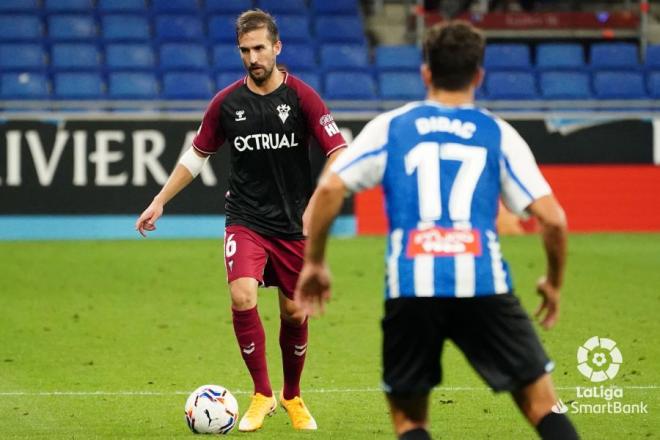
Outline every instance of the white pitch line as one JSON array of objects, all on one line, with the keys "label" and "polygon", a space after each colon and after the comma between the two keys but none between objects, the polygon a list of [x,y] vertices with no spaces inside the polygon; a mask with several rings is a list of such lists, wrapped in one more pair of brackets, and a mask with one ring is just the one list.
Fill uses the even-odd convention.
[{"label": "white pitch line", "polygon": [[[157,391],[59,391],[43,392],[21,391],[8,391],[4,392],[0,392],[0,396],[108,396],[159,396],[182,395],[188,395],[191,391],[171,391],[167,392]],[[334,389],[309,389],[304,391],[305,394],[319,394],[368,393],[382,392],[381,388],[336,388]],[[455,386],[457,387],[439,387],[434,390],[436,392],[457,392],[492,391],[487,387]],[[636,386],[632,385],[619,387],[625,390],[656,390],[660,389],[660,385],[644,385]],[[562,386],[554,388],[557,390],[574,390],[579,386]],[[252,391],[240,390],[232,391],[233,394],[238,395],[252,394]],[[582,388],[586,385],[580,385]]]}]

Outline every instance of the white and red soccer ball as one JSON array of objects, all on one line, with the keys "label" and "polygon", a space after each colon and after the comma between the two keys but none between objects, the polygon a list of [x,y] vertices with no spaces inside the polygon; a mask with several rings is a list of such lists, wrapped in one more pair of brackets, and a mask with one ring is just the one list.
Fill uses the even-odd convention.
[{"label": "white and red soccer ball", "polygon": [[186,402],[185,407],[185,416],[188,426],[193,433],[214,434],[227,434],[232,430],[236,423],[239,415],[238,404],[235,398],[228,390],[221,386],[215,385],[203,385],[191,393]]}]

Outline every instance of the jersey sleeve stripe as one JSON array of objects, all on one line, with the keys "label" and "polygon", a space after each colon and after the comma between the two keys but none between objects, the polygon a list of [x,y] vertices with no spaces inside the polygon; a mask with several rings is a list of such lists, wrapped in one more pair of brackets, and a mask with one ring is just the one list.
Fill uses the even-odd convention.
[{"label": "jersey sleeve stripe", "polygon": [[364,153],[355,158],[351,161],[335,171],[336,174],[340,174],[349,168],[360,162],[365,159],[384,153],[386,151],[385,147],[381,147],[381,148]]},{"label": "jersey sleeve stripe", "polygon": [[326,157],[330,156],[332,153],[342,148],[346,148],[347,146],[347,144],[345,143],[331,149],[331,150],[326,153]]},{"label": "jersey sleeve stripe", "polygon": [[511,177],[528,197],[529,197],[531,201],[535,199],[531,193],[518,177],[513,170],[510,163],[506,157],[504,157],[504,160],[507,171]]},{"label": "jersey sleeve stripe", "polygon": [[192,145],[192,147],[196,149],[198,151],[204,154],[211,155],[217,153],[215,152],[210,152],[203,149],[199,147],[193,142]]}]

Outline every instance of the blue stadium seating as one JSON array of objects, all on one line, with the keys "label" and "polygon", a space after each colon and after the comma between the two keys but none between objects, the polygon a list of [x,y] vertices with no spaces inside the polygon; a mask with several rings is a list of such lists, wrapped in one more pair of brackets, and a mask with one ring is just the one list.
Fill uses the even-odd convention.
[{"label": "blue stadium seating", "polygon": [[156,77],[153,73],[143,72],[115,72],[108,75],[108,97],[115,99],[154,99],[158,97],[158,83]]},{"label": "blue stadium seating", "polygon": [[212,82],[206,73],[186,72],[174,72],[163,75],[163,83],[162,96],[167,99],[207,99],[211,97],[213,93],[213,86]]},{"label": "blue stadium seating", "polygon": [[366,40],[362,22],[360,18],[356,16],[318,16],[315,22],[315,34],[317,42],[322,43],[358,43],[365,44]]},{"label": "blue stadium seating", "polygon": [[293,42],[300,42],[304,43],[309,42],[311,36],[309,20],[307,16],[299,15],[281,15],[276,18],[281,40],[286,43]]},{"label": "blue stadium seating", "polygon": [[39,5],[37,0],[4,0],[0,2],[0,13],[11,12],[26,12],[31,13],[38,9]]},{"label": "blue stadium seating", "polygon": [[151,0],[151,7],[153,12],[160,13],[199,13],[199,8],[197,0]]},{"label": "blue stadium seating", "polygon": [[322,93],[322,84],[321,77],[318,73],[314,72],[304,71],[299,72],[292,72],[293,75],[297,77],[304,82],[314,89],[318,94]]},{"label": "blue stadium seating", "polygon": [[258,7],[273,14],[303,14],[307,13],[307,6],[304,0],[258,0]]},{"label": "blue stadium seating", "polygon": [[233,71],[240,70],[244,68],[237,46],[229,44],[221,44],[213,47],[213,66],[216,70]]},{"label": "blue stadium seating", "polygon": [[536,67],[540,69],[549,70],[569,69],[574,70],[585,67],[584,52],[583,48],[580,44],[568,43],[559,44],[555,43],[538,44],[536,51]]},{"label": "blue stadium seating", "polygon": [[93,4],[91,0],[44,0],[43,3],[44,10],[48,12],[89,12],[93,8]]},{"label": "blue stadium seating", "polygon": [[208,36],[212,42],[224,42],[236,44],[235,21],[236,17],[229,15],[215,15],[210,18],[208,22]]},{"label": "blue stadium seating", "polygon": [[102,37],[106,42],[125,41],[146,41],[152,38],[148,21],[144,16],[136,15],[105,15],[101,20]]},{"label": "blue stadium seating", "polygon": [[205,7],[208,12],[216,13],[221,14],[238,14],[246,10],[253,8],[253,0],[205,0]]},{"label": "blue stadium seating", "polygon": [[310,44],[297,44],[285,44],[280,54],[277,59],[278,64],[284,64],[289,70],[296,71],[300,70],[311,71],[317,69],[318,64],[316,57],[316,50]]},{"label": "blue stadium seating", "polygon": [[594,73],[593,82],[595,96],[600,99],[641,99],[646,98],[646,91],[643,76],[641,73],[626,71],[603,71]]},{"label": "blue stadium seating", "polygon": [[[416,46],[383,46],[375,48],[375,65],[371,64],[358,0],[0,0],[0,48],[1,96],[5,98],[104,98],[104,74],[108,80],[108,96],[114,99],[152,99],[162,96],[168,99],[206,99],[212,95],[216,79],[219,88],[246,75],[237,49],[234,25],[237,13],[258,6],[275,14],[285,46],[277,61],[319,91],[325,89],[327,99],[420,99],[426,92],[418,72],[421,54]],[[496,43],[487,45],[484,64],[488,72],[485,83],[477,96],[492,99],[631,99],[660,98],[660,45],[648,46],[644,63],[640,64],[638,48],[634,43],[591,43],[587,59],[584,44],[573,43],[509,44]],[[64,81],[73,81],[68,91]],[[54,88],[49,92],[49,78]]]},{"label": "blue stadium seating", "polygon": [[525,44],[488,44],[485,50],[484,61],[484,67],[488,70],[526,70],[531,68],[531,59],[529,46]]},{"label": "blue stadium seating", "polygon": [[155,17],[155,35],[157,40],[162,41],[174,41],[178,42],[185,41],[202,41],[204,37],[204,32],[203,23],[196,15],[185,15],[179,14],[177,15],[160,15]]},{"label": "blue stadium seating", "polygon": [[180,70],[185,69],[204,70],[208,68],[209,64],[205,46],[197,44],[175,43],[169,43],[161,46],[160,51],[160,67],[166,70]]},{"label": "blue stadium seating", "polygon": [[5,99],[46,99],[49,97],[48,80],[44,74],[38,73],[8,73],[0,75],[0,98]]},{"label": "blue stadium seating", "polygon": [[326,44],[321,47],[321,66],[327,70],[366,70],[370,67],[368,57],[368,52],[366,46],[362,45],[348,44]]},{"label": "blue stadium seating", "polygon": [[51,39],[58,40],[87,40],[96,38],[97,34],[96,26],[93,15],[71,14],[63,14],[61,15],[53,15],[47,18],[48,28],[48,35]]},{"label": "blue stadium seating", "polygon": [[648,74],[647,82],[648,90],[650,97],[656,99],[660,99],[660,72],[652,72]]},{"label": "blue stadium seating", "polygon": [[600,70],[611,69],[624,70],[637,70],[639,67],[639,62],[637,46],[631,43],[595,43],[590,46],[590,66]]},{"label": "blue stadium seating", "polygon": [[101,66],[101,59],[96,45],[84,43],[69,43],[65,44],[56,44],[51,47],[51,65],[53,69],[60,70],[82,70],[99,69]]},{"label": "blue stadium seating", "polygon": [[336,14],[353,14],[357,15],[358,11],[358,0],[311,0],[311,8],[312,12],[319,15]]},{"label": "blue stadium seating", "polygon": [[534,75],[526,72],[512,71],[506,72],[493,72],[486,75],[486,87],[489,99],[505,99],[509,100],[522,99],[536,99],[538,96]]},{"label": "blue stadium seating", "polygon": [[419,73],[407,72],[386,72],[379,75],[379,85],[380,95],[383,99],[398,100],[420,100],[424,98],[426,94],[426,90],[424,86],[423,82]]},{"label": "blue stadium seating", "polygon": [[413,70],[418,71],[422,58],[420,50],[415,45],[403,45],[399,46],[380,46],[376,48],[375,61],[376,66],[380,71],[391,70]]},{"label": "blue stadium seating", "polygon": [[26,43],[15,43],[11,44],[0,44],[0,71],[21,70],[19,71],[32,70],[42,70],[45,66],[46,56],[42,47],[40,44]]},{"label": "blue stadium seating", "polygon": [[222,89],[228,86],[236,81],[245,77],[246,73],[244,70],[240,71],[236,70],[236,71],[223,72],[216,74],[216,81],[218,89]]},{"label": "blue stadium seating", "polygon": [[0,41],[7,42],[21,40],[36,40],[42,37],[43,29],[41,20],[35,15],[4,14],[0,16]]},{"label": "blue stadium seating", "polygon": [[541,96],[546,99],[588,99],[592,98],[590,87],[590,78],[588,74],[583,72],[553,71],[543,72],[540,76],[540,86]]},{"label": "blue stadium seating", "polygon": [[155,56],[151,45],[139,43],[123,43],[121,44],[110,44],[106,46],[105,53],[105,60],[107,68],[113,70],[142,69],[152,69],[155,65]]},{"label": "blue stadium seating", "polygon": [[54,97],[62,99],[97,99],[102,97],[104,93],[102,76],[98,73],[67,72],[55,74],[54,79]]},{"label": "blue stadium seating", "polygon": [[648,45],[646,52],[645,63],[645,67],[650,70],[660,70],[660,45]]},{"label": "blue stadium seating", "polygon": [[325,96],[328,99],[341,100],[372,100],[377,98],[377,91],[375,82],[372,76],[366,73],[358,73],[357,72],[331,72],[326,74],[324,84]]},{"label": "blue stadium seating", "polygon": [[145,0],[97,0],[97,7],[101,13],[125,13],[123,12],[131,13],[135,13],[146,12],[146,5]]}]

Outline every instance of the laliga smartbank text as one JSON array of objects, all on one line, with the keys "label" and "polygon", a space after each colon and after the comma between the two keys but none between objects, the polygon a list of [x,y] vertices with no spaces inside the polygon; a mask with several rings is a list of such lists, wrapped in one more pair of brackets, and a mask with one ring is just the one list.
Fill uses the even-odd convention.
[{"label": "laliga smartbank text", "polygon": [[607,386],[602,385],[595,387],[576,387],[576,400],[569,403],[570,407],[571,413],[582,414],[648,414],[648,406],[645,402],[629,403],[625,403],[620,400],[624,398],[624,389],[616,386]]}]

